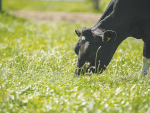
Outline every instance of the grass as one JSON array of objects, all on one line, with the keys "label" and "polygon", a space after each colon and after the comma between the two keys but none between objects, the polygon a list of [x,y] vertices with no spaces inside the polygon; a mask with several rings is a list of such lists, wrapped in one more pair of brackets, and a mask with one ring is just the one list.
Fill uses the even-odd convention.
[{"label": "grass", "polygon": [[3,0],[2,4],[3,8],[3,10],[14,10],[31,11],[57,11],[74,12],[97,12],[97,13],[101,12],[102,13],[105,9],[110,0],[101,0],[100,5],[101,10],[95,10],[93,5],[91,1],[92,0],[86,0],[86,2],[82,3],[63,2],[54,2],[44,1],[46,2],[42,1],[36,1],[20,0]]},{"label": "grass", "polygon": [[74,29],[80,29],[84,27],[89,27],[93,25],[93,23],[82,23],[60,22],[56,22],[38,23],[15,17],[4,12],[0,14],[0,84],[0,112],[30,112],[47,112],[60,113],[58,112],[71,113],[75,112],[82,113],[82,112],[89,113],[98,113],[102,112],[113,113],[128,112],[143,113],[150,113],[150,85],[149,78],[144,77],[138,78],[142,65],[142,55],[143,41],[129,38],[122,43],[118,48],[113,58],[106,71],[100,75],[94,74],[91,76],[86,76],[74,77],[74,74],[77,57],[74,52],[74,45],[78,39],[74,32]]}]

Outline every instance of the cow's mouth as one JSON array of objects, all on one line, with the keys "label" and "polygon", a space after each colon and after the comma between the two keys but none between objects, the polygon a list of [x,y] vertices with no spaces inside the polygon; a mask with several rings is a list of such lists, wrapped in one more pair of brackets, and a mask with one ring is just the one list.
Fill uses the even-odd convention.
[{"label": "cow's mouth", "polygon": [[[81,68],[77,67],[75,72],[77,76],[78,75],[82,74],[85,75],[93,75],[91,74],[96,73],[100,74],[105,70],[104,67],[105,66],[100,65],[100,64],[98,61],[96,66],[95,64],[93,65],[89,62],[85,62],[85,63]],[[99,64],[98,65],[98,63],[99,63]]]}]

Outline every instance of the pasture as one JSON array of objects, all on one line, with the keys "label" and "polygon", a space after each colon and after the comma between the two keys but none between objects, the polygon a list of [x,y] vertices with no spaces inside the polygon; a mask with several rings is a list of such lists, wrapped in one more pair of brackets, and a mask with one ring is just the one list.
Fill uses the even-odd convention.
[{"label": "pasture", "polygon": [[6,10],[13,10],[30,11],[57,11],[74,12],[95,12],[97,13],[102,12],[100,13],[104,12],[105,9],[110,1],[111,0],[101,0],[100,7],[100,11],[95,10],[93,5],[91,1],[92,0],[86,0],[86,2],[82,3],[63,2],[52,2],[44,1],[46,2],[40,1],[41,0],[34,2],[36,1],[22,0],[3,0],[3,9]]},{"label": "pasture", "polygon": [[130,37],[123,42],[118,48],[111,62],[104,73],[100,74],[93,74],[90,76],[86,75],[82,75],[78,77],[75,76],[75,69],[77,60],[77,56],[74,52],[74,46],[78,38],[74,32],[75,29],[80,29],[84,27],[90,27],[95,23],[76,23],[64,21],[54,22],[36,22],[20,18],[10,15],[5,12],[1,12],[0,15],[0,112],[4,113],[8,112],[12,112],[16,113],[20,112],[37,113],[45,112],[54,113],[102,113],[118,113],[122,112],[127,113],[150,113],[150,76],[137,78],[142,68],[142,56],[143,44],[142,40],[138,40]]}]

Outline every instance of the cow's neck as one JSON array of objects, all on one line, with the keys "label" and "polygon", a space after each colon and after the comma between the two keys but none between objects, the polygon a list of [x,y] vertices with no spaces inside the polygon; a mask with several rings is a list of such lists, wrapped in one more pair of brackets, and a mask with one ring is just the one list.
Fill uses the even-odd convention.
[{"label": "cow's neck", "polygon": [[97,27],[104,30],[111,30],[116,31],[118,35],[127,35],[128,37],[127,32],[128,32],[130,27],[133,22],[134,24],[135,19],[137,19],[138,15],[142,12],[141,7],[143,6],[144,2],[141,0],[134,2],[136,1],[130,0],[112,0],[108,6],[106,10],[100,19],[93,27]]},{"label": "cow's neck", "polygon": [[[125,39],[127,38],[125,37],[122,38],[115,39],[117,40],[115,42],[110,44],[106,44],[102,45],[101,49],[102,48],[106,48],[104,49],[105,51],[103,52],[105,52],[104,56],[103,56],[104,55],[100,53],[98,56],[101,56],[97,59],[100,60],[101,58],[102,57],[105,57],[105,60],[101,62],[105,62],[105,63],[101,65],[105,65],[107,67],[111,60],[114,54],[121,42]],[[105,56],[106,53],[108,55]]]}]

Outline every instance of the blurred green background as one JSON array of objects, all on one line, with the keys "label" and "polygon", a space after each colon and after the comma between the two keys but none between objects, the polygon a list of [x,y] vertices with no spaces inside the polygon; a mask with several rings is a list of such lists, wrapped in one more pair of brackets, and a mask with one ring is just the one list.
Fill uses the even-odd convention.
[{"label": "blurred green background", "polygon": [[95,9],[93,0],[85,0],[87,1],[82,3],[80,2],[76,2],[78,3],[72,2],[60,2],[44,1],[40,1],[36,0],[38,1],[21,0],[2,0],[2,6],[3,10],[14,10],[31,11],[57,11],[74,12],[87,12],[102,13],[105,9],[110,1],[111,0],[100,0],[99,5],[100,9],[98,10]]}]

